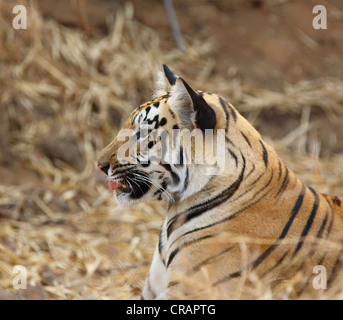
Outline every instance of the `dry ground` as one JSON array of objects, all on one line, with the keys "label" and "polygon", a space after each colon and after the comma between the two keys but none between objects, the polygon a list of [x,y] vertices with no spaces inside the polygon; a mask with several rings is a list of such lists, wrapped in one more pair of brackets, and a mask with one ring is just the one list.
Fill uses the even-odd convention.
[{"label": "dry ground", "polygon": [[[174,1],[186,44],[186,53],[180,53],[175,47],[162,2],[157,0],[141,1],[36,1],[26,2],[28,14],[28,30],[13,30],[12,25],[14,1],[0,1],[0,294],[0,298],[59,299],[138,299],[150,263],[164,213],[163,205],[156,203],[142,204],[131,210],[121,210],[116,207],[104,179],[94,166],[99,151],[115,134],[132,109],[150,98],[155,73],[165,63],[199,89],[215,91],[230,99],[276,149],[287,165],[295,171],[304,182],[322,192],[343,195],[343,62],[343,6],[341,1],[320,1],[328,8],[328,30],[313,30],[312,25],[314,1],[264,1],[260,0],[212,1],[204,0]],[[14,265],[24,265],[27,269],[29,290],[15,290],[12,285]],[[342,298],[340,287],[333,298]],[[260,298],[268,298],[269,293],[261,292]]]}]

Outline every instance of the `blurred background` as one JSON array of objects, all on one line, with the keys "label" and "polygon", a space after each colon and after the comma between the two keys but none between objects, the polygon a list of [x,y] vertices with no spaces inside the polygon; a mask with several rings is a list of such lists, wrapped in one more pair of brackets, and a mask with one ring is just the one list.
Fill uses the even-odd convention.
[{"label": "blurred background", "polygon": [[[162,0],[62,0],[20,1],[27,11],[27,29],[13,29],[12,22],[16,15],[12,11],[18,1],[0,0],[0,298],[37,299],[138,299],[151,262],[165,208],[161,203],[145,203],[129,210],[118,209],[112,198],[103,175],[96,169],[95,162],[98,153],[115,135],[132,110],[149,99],[153,91],[156,73],[164,63],[197,89],[216,92],[227,98],[257,128],[290,168],[307,184],[322,192],[343,195],[343,4],[340,0],[319,1],[327,10],[327,30],[317,30],[311,25],[315,16],[312,12],[318,1],[306,0],[173,0],[183,42],[184,51],[178,50]],[[13,289],[14,265],[23,265],[27,271],[27,290]]]}]

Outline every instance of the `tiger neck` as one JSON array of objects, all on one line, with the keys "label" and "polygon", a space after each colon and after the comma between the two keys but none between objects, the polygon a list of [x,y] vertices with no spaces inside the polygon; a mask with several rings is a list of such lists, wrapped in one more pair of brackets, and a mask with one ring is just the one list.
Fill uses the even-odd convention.
[{"label": "tiger neck", "polygon": [[[283,192],[289,184],[301,186],[301,183],[291,170],[288,169],[279,158],[273,148],[271,147],[262,140],[259,134],[252,135],[241,131],[232,133],[232,131],[227,134],[226,153],[226,169],[222,174],[215,176],[211,176],[207,183],[198,191],[181,201],[180,197],[176,197],[176,201],[168,205],[168,219],[174,220],[177,216],[180,224],[184,223],[202,215],[202,214],[224,204],[226,213],[239,214],[246,206],[251,206],[258,202],[270,210],[277,205],[276,200],[280,198]],[[197,174],[194,174],[193,178],[197,179]],[[294,190],[294,198],[298,191]]]},{"label": "tiger neck", "polygon": [[[323,205],[331,205],[334,210],[343,216],[343,198],[321,195],[303,184],[291,170],[284,165],[273,148],[263,141],[259,133],[242,117],[237,113],[236,123],[229,123],[225,146],[227,163],[223,174],[214,176],[196,192],[184,199],[178,197],[175,202],[169,205],[168,209],[167,218],[165,222],[167,238],[175,231],[179,229],[171,239],[178,239],[179,234],[186,235],[215,225],[222,226],[222,222],[227,222],[236,217],[244,215],[249,215],[254,218],[246,220],[251,222],[257,219],[269,219],[275,217],[275,212],[279,212],[278,219],[274,220],[275,224],[280,223],[282,215],[286,215],[288,220],[290,213],[294,217],[300,209],[300,205],[305,197],[311,197],[314,201],[318,201],[319,197],[326,197],[326,202],[322,201]],[[277,237],[284,226],[279,225],[273,228],[260,230],[260,237]],[[254,228],[241,228],[240,232],[247,234]],[[191,177],[197,180],[197,172]]]}]

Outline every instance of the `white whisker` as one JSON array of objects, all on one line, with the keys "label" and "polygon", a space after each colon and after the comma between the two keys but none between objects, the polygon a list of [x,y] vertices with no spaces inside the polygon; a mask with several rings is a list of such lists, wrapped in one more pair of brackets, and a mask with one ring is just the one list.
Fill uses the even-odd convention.
[{"label": "white whisker", "polygon": [[152,184],[155,187],[160,190],[161,190],[162,194],[164,194],[169,200],[169,201],[173,202],[175,201],[172,195],[164,188],[163,188],[160,186],[150,178],[143,175],[138,174],[134,172],[132,172],[132,173],[138,181],[140,181],[147,184],[148,183]]}]

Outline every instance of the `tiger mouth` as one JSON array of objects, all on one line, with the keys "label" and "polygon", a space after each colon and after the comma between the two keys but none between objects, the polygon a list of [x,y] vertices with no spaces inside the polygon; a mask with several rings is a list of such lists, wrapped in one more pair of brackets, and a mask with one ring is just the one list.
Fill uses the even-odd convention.
[{"label": "tiger mouth", "polygon": [[124,193],[129,193],[131,192],[131,188],[127,185],[119,181],[109,181],[108,186],[109,184],[109,188],[111,191],[118,190]]},{"label": "tiger mouth", "polygon": [[113,180],[109,181],[109,187],[111,191],[116,191],[121,193],[128,194],[132,199],[137,199],[141,197],[148,192],[151,186],[150,180],[147,174],[142,172],[128,172],[125,176],[121,176],[119,180]]}]

